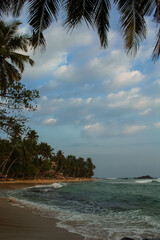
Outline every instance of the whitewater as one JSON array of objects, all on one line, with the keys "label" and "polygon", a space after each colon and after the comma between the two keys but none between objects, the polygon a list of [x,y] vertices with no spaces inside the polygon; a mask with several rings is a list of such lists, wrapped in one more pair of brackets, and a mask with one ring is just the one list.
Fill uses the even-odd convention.
[{"label": "whitewater", "polygon": [[86,240],[96,239],[99,240],[119,240],[124,237],[129,237],[138,240],[144,238],[160,238],[160,178],[148,180],[125,179],[112,179],[100,179],[90,182],[64,183],[54,183],[50,185],[40,185],[29,188],[16,190],[7,192],[8,196],[15,200],[16,204],[22,207],[28,206],[31,207],[34,213],[42,215],[46,217],[58,219],[57,227],[66,228],[68,231],[78,233],[85,237]]}]

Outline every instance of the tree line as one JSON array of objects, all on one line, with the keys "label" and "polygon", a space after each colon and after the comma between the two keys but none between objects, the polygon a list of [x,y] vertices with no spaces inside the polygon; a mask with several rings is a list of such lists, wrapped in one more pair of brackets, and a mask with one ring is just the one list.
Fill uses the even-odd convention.
[{"label": "tree line", "polygon": [[1,151],[0,158],[0,175],[7,175],[8,178],[23,178],[23,179],[44,177],[51,178],[58,178],[69,177],[80,178],[84,177],[87,178],[91,178],[94,174],[95,165],[92,162],[91,158],[87,158],[86,161],[81,157],[77,158],[77,157],[73,155],[68,155],[66,158],[60,149],[55,155],[53,148],[45,142],[38,143],[38,136],[35,130],[29,129],[26,133],[26,135],[22,137],[21,133],[16,128],[14,133],[13,131],[9,140],[5,139],[0,139],[0,147]]},{"label": "tree line", "polygon": [[18,27],[22,23],[18,21],[14,21],[8,24],[1,20],[0,23],[0,131],[7,137],[6,139],[0,138],[0,175],[7,175],[11,178],[17,178],[46,177],[56,177],[58,173],[62,177],[92,177],[94,173],[93,171],[95,167],[90,158],[85,161],[83,158],[77,158],[71,155],[65,157],[62,151],[58,151],[55,155],[54,150],[51,146],[44,142],[38,143],[38,136],[35,130],[32,130],[26,127],[27,118],[23,115],[23,110],[34,111],[36,108],[37,98],[39,98],[39,94],[38,90],[29,90],[20,82],[24,69],[25,63],[34,64],[33,60],[28,55],[20,54],[19,51],[27,52],[32,44],[30,36],[18,33]]}]

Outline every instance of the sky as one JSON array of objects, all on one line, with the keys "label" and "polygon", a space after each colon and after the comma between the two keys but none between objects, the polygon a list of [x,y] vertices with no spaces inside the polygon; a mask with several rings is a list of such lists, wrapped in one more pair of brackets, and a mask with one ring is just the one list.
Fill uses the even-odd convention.
[{"label": "sky", "polygon": [[[135,58],[131,58],[126,56],[121,36],[117,26],[118,18],[116,11],[113,11],[111,19],[111,29],[108,37],[109,41],[109,45],[107,49],[101,49],[97,34],[92,30],[83,25],[70,33],[62,29],[60,21],[52,25],[45,33],[47,44],[46,51],[42,53],[39,51],[33,55],[30,53],[35,62],[35,67],[27,66],[23,76],[23,82],[29,88],[33,89],[37,88],[40,92],[41,97],[38,101],[38,107],[36,112],[27,115],[30,117],[29,125],[37,131],[41,141],[47,141],[56,151],[61,149],[65,155],[72,154],[83,158],[91,157],[96,166],[95,177],[135,177],[149,174],[155,177],[160,176],[160,61],[153,63],[151,57],[155,40],[155,24],[147,18],[148,30],[147,40],[142,43],[138,52]],[[23,24],[21,31],[27,31],[27,25]]]}]

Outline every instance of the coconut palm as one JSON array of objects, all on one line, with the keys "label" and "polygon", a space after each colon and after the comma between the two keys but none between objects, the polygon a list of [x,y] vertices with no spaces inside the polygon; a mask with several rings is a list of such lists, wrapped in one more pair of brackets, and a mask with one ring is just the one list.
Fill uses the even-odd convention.
[{"label": "coconut palm", "polygon": [[18,33],[18,28],[21,23],[20,21],[13,21],[12,23],[8,24],[1,20],[0,23],[0,91],[1,95],[5,95],[6,89],[12,84],[16,81],[18,81],[21,79],[21,75],[24,70],[24,64],[29,62],[30,66],[34,64],[34,61],[28,56],[20,53],[20,51],[25,52],[27,53],[30,42],[28,35]]},{"label": "coconut palm", "polygon": [[[73,29],[78,25],[85,21],[87,25],[93,27],[97,32],[99,36],[101,45],[104,49],[107,45],[107,34],[109,30],[110,26],[109,21],[109,15],[112,3],[119,9],[120,15],[120,27],[121,29],[125,47],[127,53],[134,55],[137,51],[141,42],[146,38],[146,25],[145,16],[152,16],[157,25],[160,23],[160,4],[159,0],[90,0],[21,0],[1,0],[0,14],[4,13],[12,12],[13,16],[16,17],[20,15],[24,2],[27,6],[29,11],[29,23],[33,29],[33,43],[35,47],[41,44],[45,43],[43,36],[43,32],[49,27],[53,20],[57,20],[57,17],[60,10],[62,10],[62,14],[64,18],[64,26],[69,29]],[[157,60],[159,56],[160,52],[160,28],[157,34],[157,39],[153,53],[153,60]]]}]

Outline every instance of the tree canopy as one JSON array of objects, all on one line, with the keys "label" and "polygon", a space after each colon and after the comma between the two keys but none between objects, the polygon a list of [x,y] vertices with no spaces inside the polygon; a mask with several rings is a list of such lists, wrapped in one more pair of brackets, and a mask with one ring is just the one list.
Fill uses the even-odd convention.
[{"label": "tree canopy", "polygon": [[21,23],[20,21],[13,21],[8,24],[1,20],[0,23],[0,129],[10,135],[14,134],[16,128],[19,132],[24,126],[24,124],[27,119],[22,114],[23,110],[26,109],[31,111],[36,109],[36,100],[39,96],[39,92],[36,90],[29,90],[20,82],[25,65],[25,63],[34,64],[34,62],[29,56],[24,54],[24,53],[28,51],[30,46],[30,39],[28,35],[19,33],[18,28]]},{"label": "tree canopy", "polygon": [[40,45],[45,45],[45,40],[43,34],[46,29],[50,26],[53,21],[58,19],[58,15],[61,11],[63,18],[63,26],[68,29],[73,29],[84,22],[89,26],[96,30],[98,35],[100,39],[100,43],[102,47],[106,48],[108,43],[108,38],[107,38],[110,27],[110,22],[109,22],[111,6],[114,5],[118,10],[120,14],[120,28],[121,30],[125,48],[127,53],[132,55],[136,54],[141,42],[146,38],[147,32],[146,16],[151,16],[151,17],[155,23],[155,32],[158,28],[156,43],[154,48],[152,57],[154,62],[158,59],[160,54],[160,29],[159,25],[160,21],[160,7],[159,1],[155,0],[84,0],[25,0],[1,0],[0,11],[0,15],[3,15],[5,13],[12,13],[13,16],[16,17],[20,16],[22,10],[24,5],[25,5],[28,12],[28,22],[31,27],[33,32],[32,43],[35,48]]},{"label": "tree canopy", "polygon": [[72,155],[65,157],[62,151],[59,150],[55,155],[54,150],[51,146],[44,142],[38,142],[39,136],[35,130],[29,129],[23,137],[21,133],[16,128],[15,134],[12,135],[9,140],[4,139],[0,139],[0,147],[1,151],[0,158],[0,173],[7,175],[12,178],[23,178],[42,177],[57,178],[57,176],[66,177],[76,177],[80,178],[84,177],[89,178],[93,176],[95,167],[90,158],[87,158],[86,161],[82,158],[77,158]]},{"label": "tree canopy", "polygon": [[[19,34],[18,29],[18,28],[21,23],[20,21],[12,21],[12,22],[8,24],[1,20],[0,23],[0,76],[0,96],[4,96],[6,92],[6,89],[16,81],[20,81],[21,77],[22,72],[23,74],[24,68],[24,64],[29,62],[30,66],[34,64],[34,62],[29,56],[22,54],[25,52],[27,52],[30,45],[30,40],[28,35],[24,34]],[[23,53],[20,53],[21,50]]]}]

